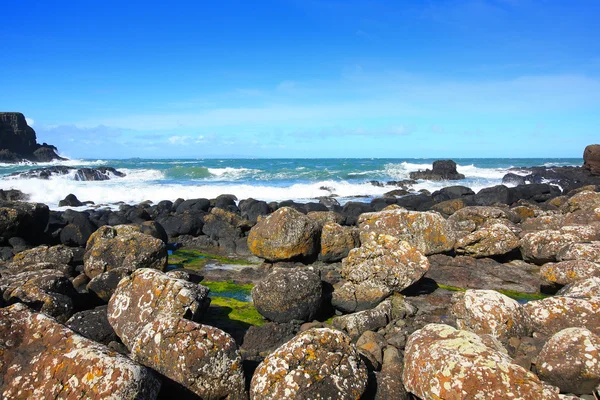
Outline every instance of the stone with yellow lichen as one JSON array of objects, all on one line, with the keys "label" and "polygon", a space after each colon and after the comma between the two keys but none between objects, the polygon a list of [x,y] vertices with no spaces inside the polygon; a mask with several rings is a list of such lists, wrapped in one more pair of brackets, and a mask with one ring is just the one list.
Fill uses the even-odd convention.
[{"label": "stone with yellow lichen", "polygon": [[571,260],[554,263],[545,263],[540,269],[540,275],[543,280],[549,283],[553,283],[561,285],[565,285],[576,282],[580,280],[592,277],[600,277],[600,264],[591,261],[581,260]]},{"label": "stone with yellow lichen", "polygon": [[538,332],[544,335],[552,335],[563,329],[573,327],[579,327],[586,328],[596,334],[600,334],[600,297],[584,298],[575,298],[563,296],[556,296],[541,300],[531,301],[523,306],[524,315],[530,330],[533,332]]},{"label": "stone with yellow lichen", "polygon": [[251,381],[250,395],[253,400],[272,399],[357,399],[361,397],[367,387],[367,370],[349,337],[341,332],[328,328],[316,328],[301,333],[266,357],[256,370]]},{"label": "stone with yellow lichen", "polygon": [[559,390],[545,384],[533,373],[516,364],[504,353],[495,348],[487,346],[483,339],[474,333],[453,328],[447,325],[437,324],[430,324],[410,335],[405,350],[404,368],[402,377],[406,390],[424,400],[455,399],[498,399],[516,398],[526,400],[559,400]]},{"label": "stone with yellow lichen", "polygon": [[247,241],[249,250],[255,255],[264,259],[272,261],[280,261],[298,258],[311,258],[317,255],[319,250],[320,234],[320,225],[313,219],[290,207],[282,207],[266,217],[261,218],[255,226],[250,230]]},{"label": "stone with yellow lichen", "polygon": [[542,230],[525,234],[520,241],[520,248],[523,260],[531,262],[540,265],[549,262],[557,261],[557,256],[560,250],[572,243],[576,243],[580,240],[576,235],[569,233],[563,233],[557,230]]},{"label": "stone with yellow lichen", "polygon": [[319,255],[319,259],[326,262],[335,262],[340,260],[347,256],[350,250],[359,246],[360,244],[358,230],[354,227],[344,227],[334,222],[328,222],[323,227],[321,237],[321,250]]},{"label": "stone with yellow lichen", "polygon": [[519,239],[506,225],[498,223],[486,228],[482,228],[472,233],[457,240],[455,244],[455,250],[457,254],[464,255],[469,255],[475,257],[486,257],[506,254],[515,249],[519,246]]},{"label": "stone with yellow lichen", "polygon": [[562,288],[557,292],[557,296],[561,296],[581,298],[585,298],[600,297],[600,277],[594,277],[596,276],[577,281],[566,286]]}]

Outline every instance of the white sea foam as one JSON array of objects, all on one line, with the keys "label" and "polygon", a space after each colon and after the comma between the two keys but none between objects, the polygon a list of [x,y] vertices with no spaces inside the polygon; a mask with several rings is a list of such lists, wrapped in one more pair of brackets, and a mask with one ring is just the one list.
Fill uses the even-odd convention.
[{"label": "white sea foam", "polygon": [[260,170],[244,168],[224,167],[226,168],[207,168],[209,173],[215,176],[220,178],[239,179],[246,176],[250,174],[262,172]]}]

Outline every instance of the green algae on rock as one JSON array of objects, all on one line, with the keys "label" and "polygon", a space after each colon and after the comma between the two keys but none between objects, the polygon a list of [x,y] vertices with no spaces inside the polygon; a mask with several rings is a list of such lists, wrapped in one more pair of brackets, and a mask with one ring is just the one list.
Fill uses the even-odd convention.
[{"label": "green algae on rock", "polygon": [[239,284],[232,281],[203,281],[200,283],[210,289],[210,294],[214,297],[222,297],[235,299],[241,302],[246,302],[251,299],[251,291],[254,286],[253,284]]}]

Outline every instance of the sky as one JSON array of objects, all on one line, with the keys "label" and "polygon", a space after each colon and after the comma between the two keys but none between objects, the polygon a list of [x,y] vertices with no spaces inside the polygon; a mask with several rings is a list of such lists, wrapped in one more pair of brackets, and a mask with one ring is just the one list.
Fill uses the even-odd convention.
[{"label": "sky", "polygon": [[39,1],[21,0],[2,5],[0,68],[0,111],[18,111],[24,113],[41,142],[53,143],[65,157],[79,158],[342,157],[581,157],[585,145],[600,142],[600,2],[596,0],[559,1],[525,0],[373,1],[360,0],[198,1]]}]

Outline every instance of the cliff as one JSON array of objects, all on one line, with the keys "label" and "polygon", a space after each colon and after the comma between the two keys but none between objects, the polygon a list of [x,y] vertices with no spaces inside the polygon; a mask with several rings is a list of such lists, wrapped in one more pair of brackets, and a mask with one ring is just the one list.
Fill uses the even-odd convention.
[{"label": "cliff", "polygon": [[25,161],[24,160],[36,162],[46,162],[54,160],[64,160],[56,154],[57,148],[46,143],[40,144],[37,143],[36,134],[34,130],[28,126],[23,114],[15,112],[0,112],[0,162],[8,163]]}]

